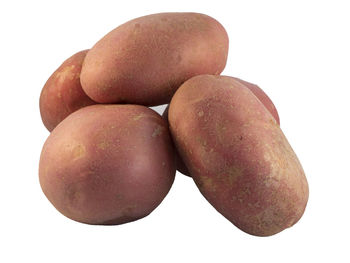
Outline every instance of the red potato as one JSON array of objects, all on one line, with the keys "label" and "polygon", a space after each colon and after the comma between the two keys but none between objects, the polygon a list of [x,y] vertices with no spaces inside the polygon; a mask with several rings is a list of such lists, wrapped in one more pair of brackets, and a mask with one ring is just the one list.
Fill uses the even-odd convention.
[{"label": "red potato", "polygon": [[82,89],[80,82],[80,74],[82,65],[88,50],[84,50],[75,54],[65,61],[63,63],[49,78],[43,88],[40,97],[40,111],[43,123],[48,130],[51,131],[64,119],[73,112],[83,107],[94,104],[97,104],[87,96]]},{"label": "red potato", "polygon": [[271,114],[279,125],[280,125],[280,121],[278,112],[275,106],[272,101],[264,91],[258,86],[249,82],[242,80],[243,79],[233,78],[236,80],[240,82],[248,88],[262,103]]},{"label": "red potato", "polygon": [[121,224],[139,219],[151,213],[161,202],[168,192],[174,180],[175,168],[172,144],[166,122],[154,111],[146,107],[135,105],[93,105],[81,109],[71,114],[54,129],[45,143],[40,157],[39,174],[40,182],[43,192],[49,200],[63,215],[80,222],[91,224]]},{"label": "red potato", "polygon": [[220,74],[226,65],[228,50],[228,37],[226,31],[220,23],[207,15],[195,13],[161,13],[141,17],[130,21],[116,28],[98,41],[88,53],[84,62],[81,74],[81,80],[82,86],[87,95],[97,102],[102,103],[128,103],[154,106],[169,103],[177,88],[186,80],[196,75],[203,74]]},{"label": "red potato", "polygon": [[[278,113],[276,108],[271,100],[263,90],[256,85],[240,79],[236,78],[233,78],[236,80],[240,82],[252,91],[255,96],[260,100],[269,111],[272,115],[278,124],[280,124],[280,121]],[[177,170],[181,172],[181,173],[185,175],[190,176],[190,174],[186,166],[183,162],[176,149],[175,151],[175,160]],[[162,116],[168,123],[168,114],[169,104],[166,109],[164,111],[162,115]]]},{"label": "red potato", "polygon": [[300,163],[276,121],[271,114],[250,90],[238,80],[229,77],[221,76],[202,75],[194,77],[183,84],[178,90],[171,101],[169,109],[169,121],[171,133],[177,148],[185,164],[202,194],[212,204],[214,208],[235,225],[249,234],[260,236],[267,236],[275,234],[295,224],[303,214],[308,200],[308,184]]}]

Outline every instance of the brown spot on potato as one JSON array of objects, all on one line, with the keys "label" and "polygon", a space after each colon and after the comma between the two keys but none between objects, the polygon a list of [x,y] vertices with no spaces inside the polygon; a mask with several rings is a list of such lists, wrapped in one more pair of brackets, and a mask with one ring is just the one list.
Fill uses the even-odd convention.
[{"label": "brown spot on potato", "polygon": [[83,203],[86,197],[83,192],[82,189],[82,185],[79,183],[73,183],[66,187],[65,192],[66,203],[65,204],[66,208],[70,211],[74,211],[76,208],[77,207]]},{"label": "brown spot on potato", "polygon": [[85,155],[86,151],[85,146],[81,144],[78,144],[74,146],[72,150],[73,160],[76,160],[81,158]]},{"label": "brown spot on potato", "polygon": [[217,187],[214,182],[212,178],[207,176],[202,176],[198,182],[197,183],[199,188],[204,190],[207,191],[215,192]]}]

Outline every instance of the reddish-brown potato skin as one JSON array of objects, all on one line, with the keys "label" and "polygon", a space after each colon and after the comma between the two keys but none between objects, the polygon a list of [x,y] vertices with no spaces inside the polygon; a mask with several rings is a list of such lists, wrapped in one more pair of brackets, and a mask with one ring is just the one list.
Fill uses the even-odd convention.
[{"label": "reddish-brown potato skin", "polygon": [[44,193],[49,200],[63,215],[80,222],[91,224],[121,224],[139,219],[151,213],[161,202],[168,192],[174,180],[175,169],[173,149],[167,124],[159,114],[148,108],[136,105],[93,105],[81,109],[71,114],[54,129],[45,143],[41,155],[39,169],[40,184]]},{"label": "reddish-brown potato skin", "polygon": [[41,92],[39,106],[40,104],[40,111],[42,120],[46,128],[51,131],[64,119],[70,114],[79,109],[86,106],[91,105],[96,103],[88,97],[82,89],[80,82],[80,75],[83,62],[88,50],[84,50],[77,53],[72,56],[65,61],[63,63],[48,79]]},{"label": "reddish-brown potato skin", "polygon": [[192,78],[183,84],[178,90],[171,101],[169,109],[169,121],[171,133],[180,154],[195,182],[204,196],[214,207],[219,212],[239,228],[250,234],[260,236],[267,236],[275,234],[295,224],[303,214],[308,198],[308,184],[302,168],[296,156],[276,121],[270,113],[251,91],[240,82],[231,77],[203,75]]},{"label": "reddish-brown potato skin", "polygon": [[235,78],[235,79],[243,84],[252,91],[255,96],[262,102],[267,109],[272,115],[275,119],[278,124],[279,125],[280,125],[280,121],[278,112],[275,106],[272,101],[262,89],[258,86],[249,82],[245,81],[241,79]]},{"label": "reddish-brown potato skin", "polygon": [[222,25],[214,19],[204,14],[192,13],[159,13],[138,18],[130,21],[116,28],[100,40],[88,53],[84,62],[81,75],[82,87],[89,97],[100,103],[128,103],[152,106],[169,103],[177,88],[186,80],[196,75],[203,74],[219,74],[225,68],[228,51],[228,36]]},{"label": "reddish-brown potato skin", "polygon": [[[174,151],[175,157],[175,161],[176,169],[181,172],[181,173],[185,175],[190,176],[190,174],[186,166],[182,160],[175,146]],[[169,104],[164,111],[162,115],[163,119],[167,122],[168,125],[168,116]]]},{"label": "reddish-brown potato skin", "polygon": [[[275,119],[279,126],[280,122],[280,121],[278,113],[276,108],[271,100],[267,95],[261,88],[256,85],[240,79],[236,78],[233,78],[243,84],[253,92],[256,97],[260,100],[269,111]],[[190,174],[186,166],[179,155],[176,149],[175,150],[176,169],[185,175],[190,176]],[[168,123],[168,114],[169,104],[166,109],[164,111],[162,115],[162,116]]]}]

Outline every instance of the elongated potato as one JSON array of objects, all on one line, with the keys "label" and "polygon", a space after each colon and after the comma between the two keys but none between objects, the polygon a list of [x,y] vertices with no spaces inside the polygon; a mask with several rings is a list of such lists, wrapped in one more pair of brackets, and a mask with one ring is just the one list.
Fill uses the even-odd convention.
[{"label": "elongated potato", "polygon": [[[236,78],[233,78],[236,80],[240,82],[252,91],[254,95],[258,98],[269,111],[272,115],[278,124],[280,124],[280,121],[278,113],[276,108],[271,100],[263,90],[256,85],[240,79]],[[186,166],[183,162],[176,149],[175,154],[175,160],[177,170],[181,172],[181,173],[185,175],[190,176],[190,174]],[[162,115],[162,116],[168,123],[168,112],[169,104],[166,109],[164,111]]]},{"label": "elongated potato", "polygon": [[177,148],[199,189],[208,201],[224,216],[242,230],[253,235],[264,236],[273,235],[296,223],[303,214],[308,198],[308,185],[302,168],[296,156],[276,121],[267,109],[247,87],[240,82],[231,77],[203,75],[192,78],[183,84],[178,90],[171,101],[169,109],[169,120],[171,132]]},{"label": "elongated potato", "polygon": [[225,68],[228,50],[228,36],[223,26],[214,19],[204,14],[192,13],[161,13],[141,17],[130,21],[116,28],[104,37],[88,52],[82,69],[81,78],[82,87],[89,97],[100,103],[128,103],[152,106],[168,103],[178,87],[186,80],[196,75],[203,74],[218,74]]},{"label": "elongated potato", "polygon": [[87,96],[82,89],[80,82],[80,75],[83,62],[88,50],[84,50],[77,53],[72,56],[65,61],[63,63],[50,77],[45,84],[40,95],[40,111],[43,123],[48,130],[51,131],[65,118],[70,114],[79,109],[86,106],[91,105],[96,103]]},{"label": "elongated potato", "polygon": [[39,169],[39,176],[42,189],[49,200],[61,213],[70,218],[77,221],[90,224],[120,224],[136,220],[149,214],[159,205],[168,192],[174,180],[175,168],[172,144],[166,123],[159,114],[146,107],[134,105],[94,105],[80,109],[69,116],[56,127],[46,141],[41,154]]}]

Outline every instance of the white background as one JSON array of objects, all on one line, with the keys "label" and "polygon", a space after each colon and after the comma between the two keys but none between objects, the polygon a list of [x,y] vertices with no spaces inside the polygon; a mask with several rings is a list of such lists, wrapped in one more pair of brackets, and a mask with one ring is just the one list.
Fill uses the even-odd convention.
[{"label": "white background", "polygon": [[[347,1],[197,1],[83,1],[1,1],[0,8],[1,143],[0,240],[0,262],[312,262],[323,260],[330,262],[350,262],[349,248],[350,240],[350,174],[349,170],[350,154],[350,117],[350,8],[346,5]],[[230,48],[227,66],[223,74],[235,76],[260,85],[273,100],[280,114],[282,128],[303,164],[310,185],[310,198],[304,217],[293,227],[271,237],[264,238],[251,236],[239,230],[212,208],[201,195],[191,179],[178,173],[172,189],[161,205],[148,217],[133,223],[111,227],[85,225],[69,220],[56,211],[42,193],[38,179],[38,161],[42,145],[49,134],[41,123],[38,104],[40,91],[50,74],[67,58],[77,51],[91,47],[101,37],[119,24],[143,15],[166,11],[193,11],[208,14],[220,21],[225,26],[230,38]]]}]

